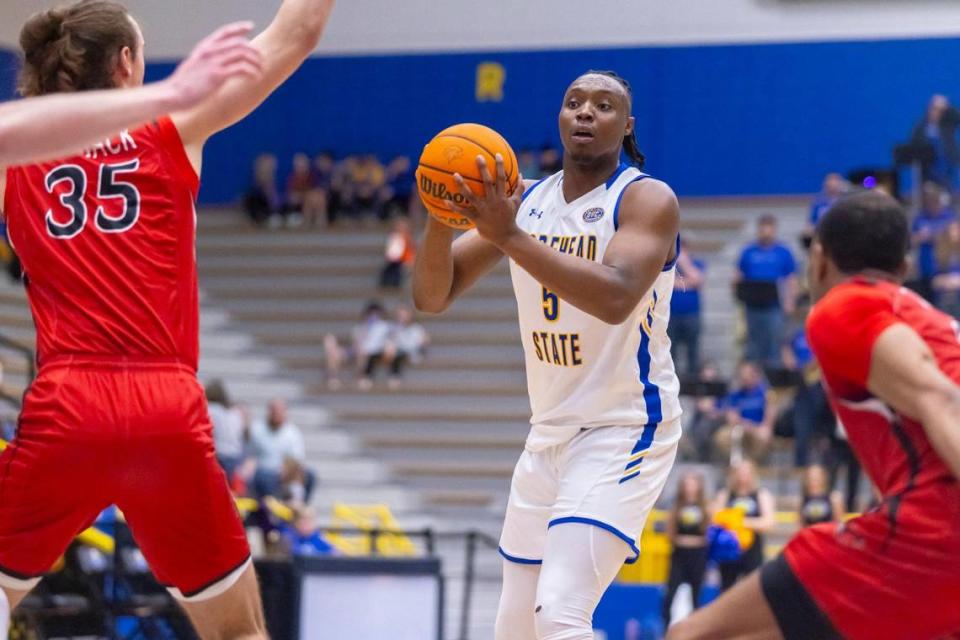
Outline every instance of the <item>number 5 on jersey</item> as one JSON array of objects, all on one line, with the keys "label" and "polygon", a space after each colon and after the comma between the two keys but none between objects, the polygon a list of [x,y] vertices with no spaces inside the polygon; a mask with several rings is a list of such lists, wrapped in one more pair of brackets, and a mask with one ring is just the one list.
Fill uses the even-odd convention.
[{"label": "number 5 on jersey", "polygon": [[543,311],[545,319],[551,322],[555,322],[558,318],[559,314],[559,299],[557,295],[549,290],[545,286],[542,289],[542,301]]},{"label": "number 5 on jersey", "polygon": [[[95,213],[95,224],[102,233],[119,233],[127,231],[136,224],[140,214],[141,198],[140,193],[134,185],[118,178],[123,174],[135,172],[139,167],[139,158],[126,163],[110,165],[105,164],[100,167],[96,196],[99,200],[120,199],[124,202],[121,214],[115,217],[107,214],[103,206],[98,206]],[[47,174],[45,184],[48,193],[54,196],[56,185],[65,182],[70,182],[70,189],[61,193],[59,197],[60,203],[69,212],[69,217],[59,214],[55,215],[52,208],[47,211],[45,217],[48,233],[53,237],[59,239],[71,239],[82,231],[87,224],[88,212],[86,203],[87,177],[83,170],[77,165],[63,165],[54,169]]]}]

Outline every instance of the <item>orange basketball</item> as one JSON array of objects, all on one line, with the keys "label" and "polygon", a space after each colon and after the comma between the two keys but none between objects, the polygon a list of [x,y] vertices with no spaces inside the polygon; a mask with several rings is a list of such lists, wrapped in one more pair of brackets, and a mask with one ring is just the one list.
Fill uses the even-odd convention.
[{"label": "orange basketball", "polygon": [[449,127],[438,134],[424,147],[416,174],[419,195],[429,213],[436,219],[453,228],[464,230],[474,227],[469,219],[449,209],[450,201],[463,207],[464,199],[453,177],[455,173],[460,173],[473,193],[483,195],[484,186],[477,163],[478,155],[485,158],[491,174],[495,178],[496,164],[495,157],[498,153],[503,157],[507,192],[511,195],[517,186],[519,177],[517,157],[507,141],[494,130],[482,125],[467,123]]}]

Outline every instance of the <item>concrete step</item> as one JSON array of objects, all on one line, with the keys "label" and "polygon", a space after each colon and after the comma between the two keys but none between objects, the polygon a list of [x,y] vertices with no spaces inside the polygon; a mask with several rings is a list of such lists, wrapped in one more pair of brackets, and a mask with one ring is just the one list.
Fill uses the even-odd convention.
[{"label": "concrete step", "polygon": [[367,420],[372,419],[413,421],[428,420],[444,420],[452,422],[462,419],[497,421],[510,421],[514,423],[521,423],[529,419],[530,411],[528,399],[524,396],[498,398],[496,402],[490,402],[477,397],[458,394],[451,394],[444,397],[433,395],[370,395],[360,404],[355,397],[329,393],[316,397],[342,420],[351,421],[358,418]]}]

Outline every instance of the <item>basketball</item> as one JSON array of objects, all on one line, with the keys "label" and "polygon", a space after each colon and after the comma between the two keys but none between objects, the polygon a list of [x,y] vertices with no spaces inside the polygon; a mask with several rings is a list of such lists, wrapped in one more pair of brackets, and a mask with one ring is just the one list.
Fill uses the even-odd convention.
[{"label": "basketball", "polygon": [[507,141],[493,129],[479,124],[466,123],[450,127],[437,134],[425,147],[420,158],[416,176],[419,195],[427,210],[434,218],[447,225],[457,229],[466,230],[473,227],[473,222],[449,208],[450,201],[463,207],[464,201],[453,175],[459,173],[475,194],[482,195],[484,187],[476,160],[479,155],[486,159],[490,171],[495,177],[496,165],[495,157],[498,153],[503,157],[506,180],[507,193],[512,194],[517,186],[519,177],[517,157]]}]

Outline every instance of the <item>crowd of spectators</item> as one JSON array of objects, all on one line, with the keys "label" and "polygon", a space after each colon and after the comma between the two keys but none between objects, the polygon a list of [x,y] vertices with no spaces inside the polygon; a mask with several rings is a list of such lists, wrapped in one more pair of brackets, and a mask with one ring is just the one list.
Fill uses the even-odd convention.
[{"label": "crowd of spectators", "polygon": [[252,421],[248,408],[241,404],[232,402],[221,380],[211,380],[206,387],[206,391],[217,459],[226,474],[231,487],[237,495],[259,499],[273,497],[295,507],[302,507],[308,504],[315,482],[316,474],[307,466],[306,451],[302,431],[289,417],[286,402],[280,398],[272,399],[268,405],[265,418]]},{"label": "crowd of spectators", "polygon": [[347,156],[338,160],[329,152],[322,152],[312,159],[307,154],[299,153],[294,156],[289,170],[282,170],[275,155],[264,153],[255,160],[251,185],[243,199],[244,210],[254,224],[273,229],[283,227],[309,227],[324,228],[330,225],[371,220],[385,221],[394,216],[409,216],[413,202],[414,176],[411,160],[405,156],[396,156],[384,165],[374,154]]}]

